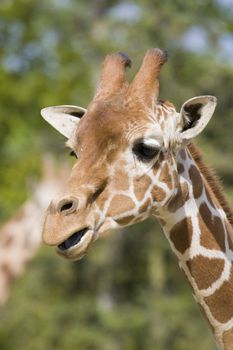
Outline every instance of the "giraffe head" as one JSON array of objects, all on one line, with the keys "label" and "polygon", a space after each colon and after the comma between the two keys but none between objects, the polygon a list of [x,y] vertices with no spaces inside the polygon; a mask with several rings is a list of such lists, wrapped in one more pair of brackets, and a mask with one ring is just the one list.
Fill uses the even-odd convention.
[{"label": "giraffe head", "polygon": [[211,96],[203,96],[190,99],[182,107],[179,114],[171,103],[158,100],[159,87],[158,76],[161,68],[168,58],[166,52],[159,49],[150,49],[146,54],[140,68],[133,81],[129,84],[125,77],[125,69],[131,65],[130,59],[122,53],[108,55],[103,63],[101,79],[96,95],[86,110],[80,107],[67,105],[45,108],[41,111],[43,118],[47,121],[68,139],[67,144],[77,158],[65,187],[52,201],[47,210],[43,233],[45,243],[56,246],[58,253],[70,259],[79,259],[84,255],[92,242],[108,230],[133,224],[143,220],[152,214],[158,215],[176,193],[178,186],[178,177],[176,159],[176,153],[194,137],[202,131],[212,116],[217,100]]}]

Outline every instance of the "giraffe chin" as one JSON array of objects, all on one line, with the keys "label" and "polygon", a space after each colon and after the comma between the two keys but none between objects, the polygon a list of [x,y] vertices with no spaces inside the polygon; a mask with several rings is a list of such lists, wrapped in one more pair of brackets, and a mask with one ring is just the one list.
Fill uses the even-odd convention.
[{"label": "giraffe chin", "polygon": [[57,253],[61,256],[67,259],[75,261],[83,258],[92,242],[96,239],[96,232],[93,230],[87,228],[82,230],[81,230],[72,234],[67,240],[57,246],[56,249]]}]

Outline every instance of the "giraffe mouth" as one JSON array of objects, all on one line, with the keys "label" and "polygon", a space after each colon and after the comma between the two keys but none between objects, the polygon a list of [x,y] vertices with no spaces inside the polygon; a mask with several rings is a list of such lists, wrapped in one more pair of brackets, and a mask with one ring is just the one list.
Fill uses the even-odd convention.
[{"label": "giraffe mouth", "polygon": [[89,246],[94,239],[94,234],[95,232],[87,227],[75,232],[72,234],[64,241],[57,246],[57,253],[62,256],[71,260],[78,260],[82,258],[85,254]]},{"label": "giraffe mouth", "polygon": [[82,238],[88,230],[88,228],[85,228],[81,230],[72,234],[71,236],[60,244],[59,243],[58,248],[62,251],[64,251],[78,244]]}]

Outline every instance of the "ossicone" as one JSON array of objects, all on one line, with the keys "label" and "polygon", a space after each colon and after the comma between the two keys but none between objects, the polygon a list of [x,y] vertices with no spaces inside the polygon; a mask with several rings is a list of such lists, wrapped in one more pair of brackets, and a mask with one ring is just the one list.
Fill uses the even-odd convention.
[{"label": "ossicone", "polygon": [[99,87],[95,98],[105,98],[113,95],[117,93],[122,90],[125,86],[128,86],[128,82],[126,81],[125,72],[126,68],[131,67],[132,63],[130,59],[125,53],[120,52],[118,53],[110,54],[106,56],[105,60],[103,61],[102,68],[101,77]]},{"label": "ossicone", "polygon": [[167,50],[162,50],[158,48],[152,48],[147,51],[144,57],[142,64],[131,85],[131,93],[136,95],[136,97],[142,100],[144,104],[146,104],[151,107],[158,98],[159,94],[159,81],[158,79],[161,68],[166,62],[168,58],[168,54]]}]

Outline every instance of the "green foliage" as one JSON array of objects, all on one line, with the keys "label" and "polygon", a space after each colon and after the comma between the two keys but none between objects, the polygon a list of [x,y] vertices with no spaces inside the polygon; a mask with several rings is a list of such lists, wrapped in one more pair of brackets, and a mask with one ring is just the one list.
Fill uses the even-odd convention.
[{"label": "green foliage", "polygon": [[[161,234],[155,235],[153,222],[149,221],[133,227],[130,234],[123,231],[108,239],[97,243],[86,259],[76,263],[71,263],[63,260],[51,253],[51,248],[43,248],[31,265],[26,275],[16,283],[13,293],[7,305],[2,311],[0,317],[0,346],[1,350],[12,349],[22,350],[26,348],[34,350],[51,349],[63,350],[77,348],[105,350],[112,349],[137,350],[155,348],[160,350],[167,349],[178,350],[213,349],[214,346],[207,327],[189,292],[188,287],[184,285],[183,277],[170,255],[166,240]],[[159,275],[158,266],[163,272],[158,284],[156,274]],[[149,228],[149,232],[143,232]]]},{"label": "green foliage", "polygon": [[[40,118],[39,111],[44,106],[59,104],[76,104],[86,106],[91,98],[97,84],[101,61],[106,53],[114,51],[125,51],[134,59],[134,67],[128,72],[129,78],[133,76],[146,49],[153,46],[168,47],[170,58],[161,75],[161,98],[168,99],[176,104],[178,110],[185,100],[195,95],[212,94],[218,97],[219,103],[215,116],[199,141],[209,163],[213,165],[224,179],[229,199],[233,198],[232,132],[233,128],[232,82],[233,74],[232,60],[221,50],[221,38],[233,30],[232,12],[219,5],[220,1],[177,1],[139,0],[132,2],[108,0],[95,1],[73,0],[2,0],[0,6],[0,75],[1,79],[0,90],[1,111],[0,116],[0,191],[1,195],[0,212],[0,221],[6,220],[30,193],[30,184],[40,177],[42,153],[50,151],[60,159],[64,156],[63,139]],[[56,256],[50,248],[42,248],[25,275],[16,284],[10,300],[0,315],[0,349],[5,350],[73,349],[134,350],[149,349],[166,350],[210,350],[215,348],[210,333],[200,315],[167,244],[154,222],[149,221],[117,234],[113,238],[97,243],[86,259],[77,263],[66,262]],[[205,39],[204,49],[185,47],[185,35],[194,28],[201,30]]]}]

